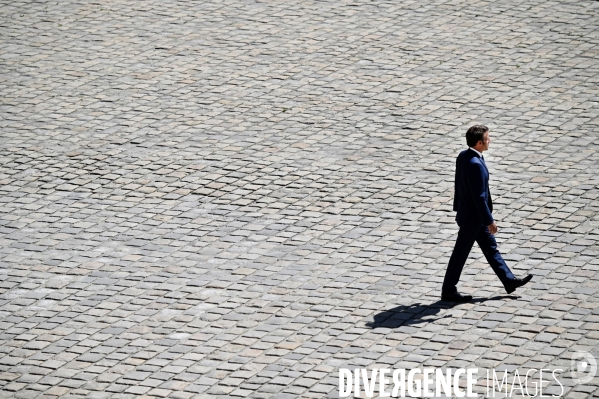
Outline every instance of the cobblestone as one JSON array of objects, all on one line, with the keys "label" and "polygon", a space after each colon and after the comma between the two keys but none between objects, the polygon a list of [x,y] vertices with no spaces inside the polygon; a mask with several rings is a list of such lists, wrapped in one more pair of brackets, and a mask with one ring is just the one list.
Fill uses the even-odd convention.
[{"label": "cobblestone", "polygon": [[[0,16],[0,94],[0,398],[336,398],[339,367],[472,367],[501,369],[563,367],[566,399],[599,396],[599,377],[580,385],[567,375],[575,351],[587,351],[599,359],[599,137],[599,29],[597,1],[515,1],[258,1],[168,2],[116,0],[108,3],[3,1]],[[535,274],[533,282],[508,297],[476,248],[462,275],[461,291],[474,295],[475,302],[452,307],[438,301],[440,286],[457,231],[452,210],[454,159],[464,145],[463,132],[474,123],[489,125],[493,139],[488,158],[501,249],[516,275]],[[559,386],[550,386],[544,394],[559,394]]]}]

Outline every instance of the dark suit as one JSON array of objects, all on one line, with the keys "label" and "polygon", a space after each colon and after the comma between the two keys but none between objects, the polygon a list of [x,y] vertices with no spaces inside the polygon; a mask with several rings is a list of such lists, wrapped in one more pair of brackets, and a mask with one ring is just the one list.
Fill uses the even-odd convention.
[{"label": "dark suit", "polygon": [[454,249],[449,261],[443,285],[443,292],[452,293],[456,291],[456,287],[464,265],[475,241],[477,242],[488,262],[501,281],[504,285],[511,280],[514,280],[514,276],[498,251],[495,237],[489,232],[488,225],[492,224],[494,220],[492,214],[493,206],[489,186],[489,173],[484,160],[477,152],[468,149],[461,152],[456,160],[455,191],[453,209],[457,212],[456,221],[459,227],[458,235]]}]

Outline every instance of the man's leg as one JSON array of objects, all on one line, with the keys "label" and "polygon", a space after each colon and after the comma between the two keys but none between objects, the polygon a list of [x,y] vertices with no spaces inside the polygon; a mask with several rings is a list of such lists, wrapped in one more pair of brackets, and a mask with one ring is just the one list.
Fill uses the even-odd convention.
[{"label": "man's leg", "polygon": [[457,291],[456,286],[460,278],[463,267],[471,250],[478,233],[476,226],[464,226],[460,228],[454,249],[449,261],[442,288],[442,293],[453,293]]},{"label": "man's leg", "polygon": [[505,262],[497,248],[497,243],[495,238],[489,231],[487,227],[483,227],[480,231],[476,238],[476,240],[484,255],[490,265],[504,286],[510,281],[514,280],[515,278],[513,274]]}]

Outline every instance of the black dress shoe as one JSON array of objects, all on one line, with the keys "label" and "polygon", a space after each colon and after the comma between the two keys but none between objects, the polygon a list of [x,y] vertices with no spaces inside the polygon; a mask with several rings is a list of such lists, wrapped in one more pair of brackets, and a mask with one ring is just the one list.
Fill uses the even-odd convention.
[{"label": "black dress shoe", "polygon": [[462,295],[458,292],[457,291],[453,293],[442,293],[441,298],[443,301],[458,302],[468,302],[472,300],[474,298],[470,295]]},{"label": "black dress shoe", "polygon": [[508,282],[505,286],[505,289],[508,294],[510,294],[516,290],[516,288],[523,286],[531,280],[533,276],[534,275],[530,274],[529,275],[522,279],[517,278]]}]

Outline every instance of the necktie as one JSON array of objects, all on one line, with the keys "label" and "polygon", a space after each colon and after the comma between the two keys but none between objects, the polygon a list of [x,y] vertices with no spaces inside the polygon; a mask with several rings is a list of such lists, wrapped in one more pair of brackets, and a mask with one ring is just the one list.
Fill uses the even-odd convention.
[{"label": "necktie", "polygon": [[484,159],[484,156],[481,155],[481,159],[483,164],[485,167],[486,169],[486,163]]}]

